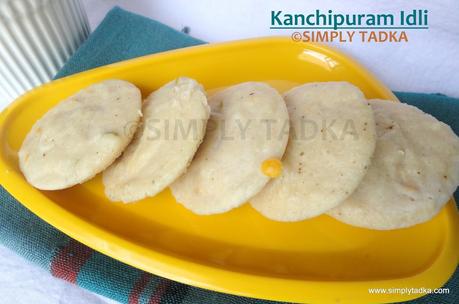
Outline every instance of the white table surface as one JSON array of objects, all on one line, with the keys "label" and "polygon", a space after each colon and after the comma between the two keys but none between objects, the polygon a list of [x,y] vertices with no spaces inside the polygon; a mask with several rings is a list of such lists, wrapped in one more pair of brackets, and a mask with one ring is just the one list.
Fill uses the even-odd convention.
[{"label": "white table surface", "polygon": [[[292,1],[256,0],[252,1],[236,0],[199,0],[195,1],[183,0],[83,0],[92,28],[96,27],[109,9],[116,5],[137,13],[154,18],[177,29],[187,26],[191,29],[190,35],[210,42],[214,42],[252,37],[285,34],[269,28],[271,10],[304,13],[318,9],[324,11],[331,9],[335,12],[381,13],[388,12],[397,12],[402,9],[428,9],[430,13],[430,30],[409,33],[409,43],[362,44],[358,43],[335,45],[357,59],[371,70],[393,90],[424,92],[439,92],[459,98],[459,19],[456,14],[459,10],[459,0],[429,1],[411,1],[393,0],[383,1],[355,0],[350,8],[346,5],[347,1],[306,1],[302,0]],[[91,293],[59,279],[54,278],[45,271],[17,256],[9,250],[0,245],[0,303],[34,304],[81,303],[89,304],[114,303],[110,300]]]}]

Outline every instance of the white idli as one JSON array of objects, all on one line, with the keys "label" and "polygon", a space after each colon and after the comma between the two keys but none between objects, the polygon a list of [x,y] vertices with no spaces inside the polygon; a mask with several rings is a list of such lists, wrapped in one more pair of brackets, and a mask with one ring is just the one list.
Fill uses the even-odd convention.
[{"label": "white idli", "polygon": [[109,166],[122,152],[131,140],[134,133],[125,132],[126,124],[135,128],[140,118],[141,100],[141,92],[133,85],[123,80],[108,80],[90,86],[61,102],[45,114],[41,119],[36,122],[26,137],[19,151],[19,165],[28,182],[35,187],[44,190],[55,190],[67,188],[86,181]]},{"label": "white idli", "polygon": [[152,93],[144,102],[142,124],[137,131],[134,139],[120,158],[104,172],[103,179],[106,194],[111,201],[131,202],[155,195],[164,189],[185,171],[204,137],[206,124],[210,114],[210,109],[207,103],[207,98],[202,86],[192,79],[183,77],[169,83]]},{"label": "white idli", "polygon": [[385,230],[407,227],[430,220],[436,215],[449,199],[459,184],[459,139],[453,132],[450,127],[418,109],[409,105],[380,100],[370,100],[375,114],[378,138],[374,158],[367,174],[358,188],[345,202],[329,212],[332,217],[351,225],[373,229]]},{"label": "white idli", "polygon": [[289,143],[283,159],[284,169],[281,176],[273,180],[257,195],[251,199],[251,205],[265,217],[279,221],[299,221],[319,215],[338,205],[352,193],[358,185],[367,171],[375,146],[375,125],[372,110],[359,89],[349,83],[343,82],[326,82],[322,83],[310,83],[294,88],[284,95],[290,116],[291,128]]},{"label": "white idli", "polygon": [[187,172],[170,186],[177,201],[193,212],[199,214],[212,214],[224,212],[241,205],[262,189],[270,178],[262,173],[261,166],[264,160],[274,158],[281,158],[285,150],[288,138],[288,114],[284,101],[278,92],[267,84],[256,82],[248,82],[231,87],[219,92],[210,99],[212,113],[205,139]]}]

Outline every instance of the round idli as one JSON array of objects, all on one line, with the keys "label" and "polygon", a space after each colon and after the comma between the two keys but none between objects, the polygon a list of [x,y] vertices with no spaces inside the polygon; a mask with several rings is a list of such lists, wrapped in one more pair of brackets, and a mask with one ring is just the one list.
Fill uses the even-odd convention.
[{"label": "round idli", "polygon": [[279,177],[273,180],[259,193],[251,199],[251,206],[267,218],[278,221],[298,221],[317,216],[335,207],[350,195],[356,188],[365,174],[370,163],[375,146],[375,124],[372,110],[361,91],[352,84],[345,82],[324,82],[322,83],[310,83],[294,88],[286,93],[284,97],[289,111],[291,127],[289,142],[283,160],[284,169]]},{"label": "round idli", "polygon": [[38,189],[47,190],[55,190],[67,188],[87,181],[110,165],[122,152],[132,139],[133,133],[125,132],[126,124],[135,129],[139,121],[141,105],[141,93],[133,84],[120,80],[107,80],[88,87],[59,103],[34,124],[31,130],[27,135],[19,151],[19,162],[20,168],[29,183]]},{"label": "round idli", "polygon": [[288,139],[289,126],[288,121],[288,113],[284,101],[279,93],[267,84],[258,82],[247,82],[224,89],[213,96],[210,100],[212,111],[205,139],[187,172],[171,185],[172,192],[177,201],[196,214],[204,215],[222,213],[241,205],[261,190],[270,178],[262,172],[261,167],[264,160],[269,159],[281,158],[285,150]]},{"label": "round idli", "polygon": [[377,144],[374,158],[367,174],[358,188],[346,201],[332,210],[328,214],[337,219],[348,224],[361,227],[381,230],[396,229],[412,226],[429,220],[435,216],[451,197],[459,183],[459,140],[450,127],[431,116],[412,106],[404,104],[381,100],[370,100],[371,105],[375,113],[377,128]]},{"label": "round idli", "polygon": [[170,82],[151,94],[144,102],[142,124],[138,129],[132,142],[120,158],[103,173],[103,181],[106,194],[111,201],[131,202],[155,195],[163,190],[179,176],[184,172],[192,159],[204,137],[206,124],[210,114],[210,110],[205,92],[202,86],[192,79],[183,77]]}]

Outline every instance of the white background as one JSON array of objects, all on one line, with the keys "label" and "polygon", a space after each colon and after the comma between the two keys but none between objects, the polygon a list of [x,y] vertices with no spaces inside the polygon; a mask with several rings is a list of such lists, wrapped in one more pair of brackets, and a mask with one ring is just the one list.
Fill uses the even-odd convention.
[{"label": "white background", "polygon": [[[402,9],[429,9],[429,30],[409,32],[409,43],[399,43],[369,44],[358,43],[335,45],[356,58],[371,70],[393,90],[424,92],[439,92],[459,98],[459,17],[459,0],[431,1],[402,1],[398,0],[378,1],[361,0],[353,1],[335,1],[289,0],[285,1],[263,0],[246,1],[242,0],[195,0],[83,0],[93,30],[109,9],[116,5],[137,13],[154,18],[179,30],[188,25],[191,35],[206,41],[213,42],[252,37],[285,34],[290,32],[269,30],[270,10],[281,10],[293,13],[307,13],[319,9],[326,12],[329,8],[338,13],[397,13]],[[7,249],[0,246],[0,303],[48,303],[106,303],[111,301],[54,278],[44,271],[16,256]]]},{"label": "white background", "polygon": [[286,13],[309,13],[319,9],[324,13],[330,9],[337,13],[394,13],[398,15],[399,10],[425,9],[429,10],[429,30],[409,31],[409,43],[357,43],[336,45],[368,67],[393,90],[423,92],[440,92],[452,96],[459,97],[459,0],[415,1],[388,0],[384,1],[367,0],[339,1],[323,0],[319,1],[307,0],[286,0],[282,1],[266,0],[255,0],[249,1],[239,0],[200,0],[196,1],[182,0],[149,1],[143,0],[84,0],[88,7],[92,7],[88,13],[93,28],[111,7],[116,4],[131,11],[154,18],[177,29],[189,26],[191,35],[206,41],[213,42],[261,36],[289,34],[293,31],[269,30],[271,10],[282,10]]}]

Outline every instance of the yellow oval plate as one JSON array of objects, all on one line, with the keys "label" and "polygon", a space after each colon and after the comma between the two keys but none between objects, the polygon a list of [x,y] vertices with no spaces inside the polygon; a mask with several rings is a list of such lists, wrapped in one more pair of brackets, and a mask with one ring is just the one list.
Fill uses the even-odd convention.
[{"label": "yellow oval plate", "polygon": [[286,38],[268,38],[194,47],[139,58],[102,67],[52,82],[31,91],[17,100],[0,115],[0,182],[12,195],[33,212],[68,235],[103,253],[133,266],[170,279],[212,290],[259,298],[297,302],[338,302],[345,303],[402,301],[418,297],[423,294],[371,293],[368,288],[439,288],[455,270],[459,256],[458,215],[455,205],[452,201],[431,221],[411,228],[392,231],[375,231],[350,227],[324,215],[313,219],[297,223],[283,223],[267,220],[253,210],[248,204],[225,214],[209,216],[197,216],[176,203],[168,190],[152,198],[128,205],[109,202],[104,195],[100,175],[84,184],[62,191],[40,191],[28,185],[18,168],[17,152],[25,136],[35,121],[62,99],[93,83],[109,78],[125,79],[137,85],[145,96],[163,84],[179,76],[188,76],[196,79],[210,90],[249,80],[266,81],[282,91],[302,82],[344,80],[358,85],[368,98],[382,98],[396,100],[395,96],[371,74],[351,59],[327,47],[293,42]]}]

